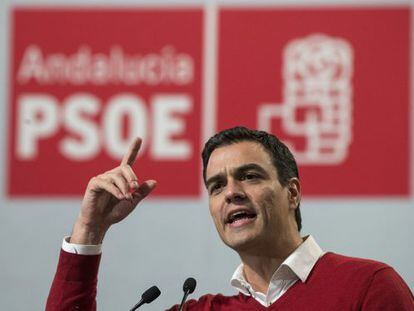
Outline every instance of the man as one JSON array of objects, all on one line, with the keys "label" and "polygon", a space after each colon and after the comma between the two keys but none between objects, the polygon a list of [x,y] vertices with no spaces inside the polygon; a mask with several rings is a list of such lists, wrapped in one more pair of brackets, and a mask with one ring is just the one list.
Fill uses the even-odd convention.
[{"label": "man", "polygon": [[[239,291],[238,295],[228,297],[221,295],[206,295],[186,303],[186,310],[414,310],[414,298],[408,287],[401,278],[390,266],[374,261],[347,257],[331,253],[324,253],[311,236],[300,237],[301,221],[300,210],[301,190],[296,162],[288,148],[273,135],[241,127],[237,127],[217,133],[206,144],[203,151],[203,175],[209,198],[210,211],[219,234],[224,243],[238,253],[242,262],[233,275],[232,285]],[[86,190],[81,209],[70,239],[64,242],[56,274],[47,303],[47,310],[95,310],[96,283],[100,256],[100,245],[109,227],[125,218],[155,187],[156,182],[151,179],[140,184],[132,168],[142,141],[136,139],[118,167],[91,179]]]}]

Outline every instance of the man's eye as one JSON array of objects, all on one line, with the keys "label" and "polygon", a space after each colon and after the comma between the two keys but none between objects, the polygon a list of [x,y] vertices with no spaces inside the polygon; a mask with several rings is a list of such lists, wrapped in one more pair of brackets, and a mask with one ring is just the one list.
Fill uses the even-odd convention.
[{"label": "man's eye", "polygon": [[210,189],[210,192],[211,194],[216,193],[222,188],[222,184],[220,183],[215,183],[217,184],[213,184]]},{"label": "man's eye", "polygon": [[242,176],[242,180],[253,180],[258,178],[260,177],[256,174],[252,173],[247,173]]}]

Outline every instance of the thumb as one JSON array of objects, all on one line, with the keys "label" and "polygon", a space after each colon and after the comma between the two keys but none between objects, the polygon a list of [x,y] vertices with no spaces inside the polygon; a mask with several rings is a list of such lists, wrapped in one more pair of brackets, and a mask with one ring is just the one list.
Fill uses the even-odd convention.
[{"label": "thumb", "polygon": [[139,186],[132,195],[133,195],[133,200],[135,204],[137,204],[151,193],[156,186],[157,184],[158,183],[154,180],[148,180],[139,185]]}]

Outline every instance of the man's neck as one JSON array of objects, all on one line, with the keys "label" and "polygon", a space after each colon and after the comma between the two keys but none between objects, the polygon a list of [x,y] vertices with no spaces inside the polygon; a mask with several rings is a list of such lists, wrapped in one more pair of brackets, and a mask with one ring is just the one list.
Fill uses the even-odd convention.
[{"label": "man's neck", "polygon": [[270,281],[274,273],[283,262],[303,241],[299,234],[296,235],[288,239],[277,241],[271,246],[267,246],[266,248],[267,249],[243,252],[238,252],[243,263],[244,276],[249,283],[253,288],[256,291],[266,294],[269,286]]}]

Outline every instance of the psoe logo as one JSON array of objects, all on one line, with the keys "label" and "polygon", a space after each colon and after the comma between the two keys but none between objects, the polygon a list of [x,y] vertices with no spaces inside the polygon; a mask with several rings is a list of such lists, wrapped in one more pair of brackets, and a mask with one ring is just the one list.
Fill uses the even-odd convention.
[{"label": "psoe logo", "polygon": [[[284,50],[283,63],[283,92],[283,98],[282,103],[265,103],[259,106],[258,113],[258,128],[262,130],[271,131],[273,121],[279,121],[282,130],[289,139],[282,139],[291,149],[299,163],[304,164],[335,165],[343,162],[347,157],[349,147],[352,141],[352,115],[353,105],[352,98],[353,50],[351,44],[344,39],[320,34],[313,34],[303,38],[295,39],[288,43]],[[304,145],[300,147],[295,142],[295,138],[304,139]]]}]

